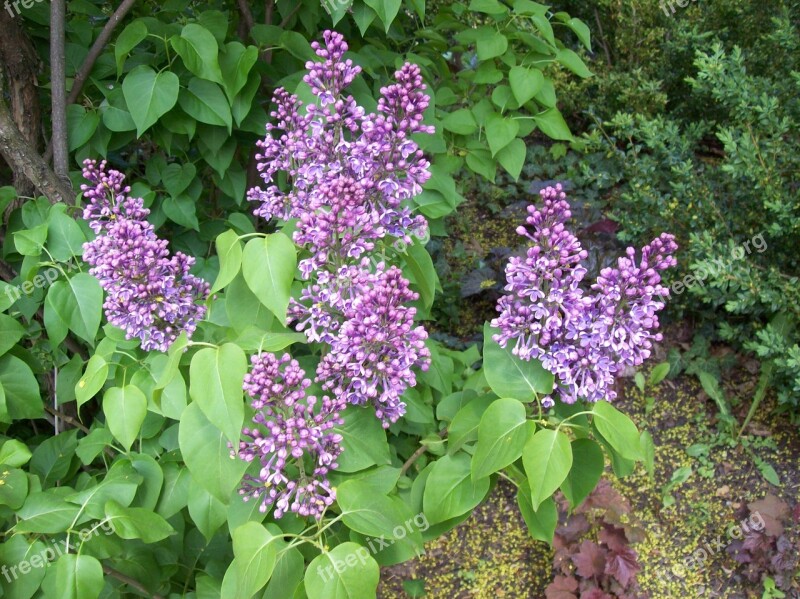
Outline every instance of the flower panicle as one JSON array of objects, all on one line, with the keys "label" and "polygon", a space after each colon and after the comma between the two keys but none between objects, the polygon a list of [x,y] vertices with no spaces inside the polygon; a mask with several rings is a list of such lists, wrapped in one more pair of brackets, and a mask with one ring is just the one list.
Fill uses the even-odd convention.
[{"label": "flower panicle", "polygon": [[85,160],[83,174],[89,183],[80,186],[88,202],[83,215],[97,235],[95,239],[84,244],[84,260],[91,266],[90,273],[97,278],[105,292],[104,311],[108,322],[124,330],[128,339],[140,338],[142,350],[166,351],[183,330],[191,337],[207,308],[198,302],[208,297],[209,285],[189,272],[195,259],[179,252],[171,256],[166,241],[158,238],[153,227],[146,219],[149,213],[141,198],[130,197],[130,187],[124,185],[125,176],[117,170],[107,169],[106,161]]},{"label": "flower panicle", "polygon": [[[525,225],[516,230],[532,242],[524,258],[512,257],[506,268],[507,294],[498,301],[497,310],[501,314],[490,323],[500,331],[493,337],[503,348],[513,343],[512,352],[523,360],[538,359],[546,369],[555,375],[560,399],[566,403],[573,403],[579,399],[594,401],[616,399],[614,385],[617,373],[626,366],[639,366],[651,355],[653,343],[662,340],[657,313],[662,310],[669,291],[661,282],[661,271],[674,266],[677,247],[673,235],[664,233],[643,248],[637,263],[635,248],[627,248],[625,256],[619,258],[615,267],[603,268],[588,292],[581,285],[587,270],[581,263],[587,256],[578,239],[566,226],[572,214],[561,184],[541,190],[542,207],[529,206]],[[546,404],[552,404],[552,398],[547,397]]]}]

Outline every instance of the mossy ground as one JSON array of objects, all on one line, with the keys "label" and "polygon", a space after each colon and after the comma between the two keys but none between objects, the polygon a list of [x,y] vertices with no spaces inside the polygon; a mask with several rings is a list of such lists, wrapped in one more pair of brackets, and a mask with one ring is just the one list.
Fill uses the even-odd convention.
[{"label": "mossy ground", "polygon": [[[642,467],[629,477],[618,481],[610,472],[606,476],[628,500],[647,533],[646,540],[634,546],[643,567],[638,579],[643,592],[653,599],[685,599],[697,597],[743,598],[761,597],[761,589],[738,576],[735,561],[715,542],[720,536],[727,546],[729,531],[739,525],[734,513],[741,503],[762,498],[771,492],[795,507],[800,493],[800,441],[796,428],[770,415],[771,406],[765,405],[749,429],[763,435],[768,432],[772,442],[752,450],[775,468],[783,486],[773,487],[760,474],[748,452],[739,445],[716,444],[715,407],[692,377],[682,377],[664,383],[655,390],[654,409],[646,416],[644,396],[630,384],[617,405],[653,434],[656,447],[654,480],[650,480]],[[428,545],[426,556],[383,571],[379,597],[387,599],[407,598],[402,586],[403,579],[422,579],[429,599],[541,598],[551,578],[552,551],[546,544],[530,539],[518,511],[513,490],[506,483],[498,485],[487,502],[478,508],[470,519],[448,534]],[[694,469],[690,478],[672,491],[676,503],[668,508],[663,507],[662,490],[677,469],[686,465]],[[685,449],[696,444],[709,445],[709,456],[701,461],[688,455]],[[707,556],[694,567],[684,568],[686,558],[703,548]],[[798,543],[797,529],[793,540]]]}]

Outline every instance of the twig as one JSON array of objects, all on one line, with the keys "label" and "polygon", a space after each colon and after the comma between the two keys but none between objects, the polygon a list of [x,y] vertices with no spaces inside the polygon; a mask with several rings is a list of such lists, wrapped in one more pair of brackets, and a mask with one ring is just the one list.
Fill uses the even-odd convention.
[{"label": "twig", "polygon": [[91,432],[87,427],[69,415],[48,406],[45,406],[45,410],[54,416],[75,427],[87,434]]},{"label": "twig", "polygon": [[247,0],[237,0],[237,4],[246,28],[246,32],[249,37],[251,31],[255,24],[254,18],[249,6],[248,5]]},{"label": "twig", "polygon": [[300,9],[302,7],[302,3],[299,1],[289,14],[283,19],[279,25],[279,28],[284,28]]},{"label": "twig", "polygon": [[265,0],[265,16],[264,21],[266,25],[272,25],[272,20],[274,8],[274,0]]},{"label": "twig", "polygon": [[594,13],[595,19],[598,27],[598,31],[601,44],[604,50],[608,66],[611,67],[612,63],[611,59],[610,52],[607,46],[602,26],[597,8],[595,6]]},{"label": "twig", "polygon": [[[264,10],[265,12],[264,21],[265,25],[270,25],[272,24],[274,8],[274,0],[265,0]],[[267,50],[264,54],[263,60],[266,64],[270,64],[272,60],[272,50]],[[279,27],[283,28],[283,24]]]},{"label": "twig", "polygon": [[140,582],[106,565],[103,565],[103,572],[107,575],[112,577],[126,584],[141,593],[153,599],[164,599],[163,597],[157,594],[151,594]]},{"label": "twig", "polygon": [[[401,468],[399,476],[402,477],[409,469],[427,450],[427,446],[423,444],[408,458]],[[441,439],[446,435],[447,430],[443,428],[438,434]]]},{"label": "twig", "polygon": [[66,115],[66,67],[65,44],[65,0],[52,0],[50,16],[51,105],[52,121],[52,128],[53,168],[57,176],[67,182],[68,178],[69,163]]},{"label": "twig", "polygon": [[[73,81],[72,87],[66,101],[66,105],[75,104],[97,60],[108,43],[114,30],[125,17],[136,2],[136,0],[124,0],[111,16],[90,49],[82,64],[79,68]],[[44,157],[45,161],[49,161],[53,154],[52,138],[46,149]]]},{"label": "twig", "polygon": [[118,25],[125,17],[135,4],[137,0],[123,0],[119,7],[113,13],[92,46],[80,67],[74,79],[70,93],[67,99],[67,104],[71,104],[76,101],[97,60],[109,41],[113,32]]}]

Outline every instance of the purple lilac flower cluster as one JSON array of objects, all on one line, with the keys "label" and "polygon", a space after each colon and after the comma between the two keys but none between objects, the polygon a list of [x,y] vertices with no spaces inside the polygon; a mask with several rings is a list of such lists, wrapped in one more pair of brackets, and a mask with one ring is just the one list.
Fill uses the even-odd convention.
[{"label": "purple lilac flower cluster", "polygon": [[[406,409],[401,397],[406,388],[417,384],[413,367],[427,368],[431,354],[425,345],[427,334],[423,326],[414,326],[415,309],[405,305],[417,299],[419,295],[409,289],[409,283],[402,275],[401,270],[393,266],[387,269],[383,263],[377,265],[374,273],[368,272],[366,261],[355,275],[353,283],[357,293],[341,302],[338,297],[327,307],[341,312],[341,320],[331,327],[329,343],[330,349],[324,356],[316,373],[323,387],[352,404],[361,405],[370,402],[376,407],[376,415],[387,427],[402,416]],[[306,308],[297,303],[294,314],[306,314]],[[302,322],[297,326],[302,330],[307,325]],[[324,319],[334,320],[330,312]],[[306,321],[310,324],[310,314]]]},{"label": "purple lilac flower cluster", "polygon": [[[407,200],[418,194],[430,175],[429,164],[410,135],[417,132],[432,133],[433,128],[423,124],[423,114],[429,104],[418,66],[407,64],[395,73],[395,83],[382,88],[376,114],[368,114],[344,91],[362,69],[343,57],[348,47],[340,33],[325,31],[323,44],[311,44],[322,62],[308,62],[305,79],[317,101],[304,109],[298,98],[281,89],[275,93],[274,123],[267,126],[267,138],[259,143],[259,168],[267,187],[250,190],[249,198],[260,203],[255,213],[266,218],[298,219],[294,240],[311,254],[299,263],[300,272],[310,282],[298,301],[291,304],[289,316],[311,341],[328,345],[316,375],[323,387],[355,404],[372,403],[386,428],[404,414],[405,406],[400,398],[408,386],[416,385],[415,367],[428,368],[430,354],[424,344],[428,336],[423,327],[414,327],[415,309],[406,305],[418,298],[398,269],[370,259],[385,236],[411,242],[410,233],[422,234],[428,225],[423,216],[413,216]],[[291,188],[283,193],[275,183],[278,173],[285,173]]]},{"label": "purple lilac flower cluster", "polygon": [[[382,88],[376,114],[367,114],[352,96],[343,96],[342,92],[360,72],[360,68],[344,57],[348,47],[342,36],[334,31],[324,31],[325,47],[315,42],[311,45],[323,62],[307,62],[308,74],[303,78],[319,102],[304,107],[298,98],[279,88],[274,96],[276,110],[270,113],[277,123],[267,125],[266,139],[259,141],[258,166],[267,187],[250,189],[249,199],[261,203],[255,213],[265,218],[298,219],[294,242],[309,249],[311,257],[301,261],[300,268],[305,278],[332,263],[340,265],[363,256],[374,249],[376,241],[388,235],[411,243],[409,232],[423,232],[428,226],[423,216],[413,216],[404,201],[420,193],[422,184],[430,177],[429,164],[410,135],[414,133],[433,133],[433,128],[423,124],[423,114],[429,104],[418,66],[407,64],[395,73],[396,83]],[[285,193],[275,183],[276,174],[284,172],[291,184],[291,190]]]},{"label": "purple lilac flower cluster", "polygon": [[[267,219],[296,219],[294,241],[309,253],[298,266],[308,284],[297,301],[292,300],[287,316],[310,341],[324,345],[315,380],[336,399],[325,397],[315,413],[316,398],[302,398],[311,382],[295,362],[265,354],[255,357],[243,388],[254,398],[257,429],[243,431],[250,440],[240,443],[239,456],[250,461],[258,454],[262,468],[258,476],[246,478],[242,494],[262,498],[261,510],[274,502],[276,518],[289,511],[318,518],[336,497],[326,475],[337,466],[341,437],[329,429],[340,422],[339,413],[347,404],[373,405],[385,428],[406,412],[400,396],[417,381],[413,368],[427,369],[430,359],[425,328],[414,325],[416,310],[407,304],[418,299],[399,269],[372,258],[388,236],[411,244],[411,234],[423,235],[428,225],[422,216],[413,216],[407,200],[418,194],[429,176],[429,165],[410,134],[434,131],[421,122],[429,102],[418,67],[408,64],[394,74],[397,82],[382,89],[376,114],[369,114],[343,91],[362,70],[343,56],[349,48],[340,34],[326,30],[323,44],[311,44],[321,61],[307,63],[308,74],[304,78],[317,102],[304,107],[298,98],[279,88],[274,95],[274,124],[268,124],[266,138],[259,143],[258,167],[267,186],[250,190],[248,199],[260,203],[254,213]],[[277,184],[279,174],[287,180],[290,191],[283,191]]]},{"label": "purple lilac flower cluster", "polygon": [[146,219],[149,213],[141,198],[129,197],[130,187],[124,185],[124,175],[116,170],[106,170],[106,161],[85,160],[83,176],[90,183],[80,186],[87,203],[83,216],[98,237],[84,245],[84,260],[92,266],[90,273],[97,278],[107,294],[104,309],[108,322],[125,330],[127,339],[140,338],[142,349],[166,351],[182,330],[192,334],[207,309],[196,301],[207,298],[209,287],[205,281],[188,273],[195,259],[180,253],[170,256],[167,241],[158,238],[153,227]]},{"label": "purple lilac flower cluster", "polygon": [[304,516],[321,517],[326,508],[335,501],[335,491],[327,480],[328,471],[337,468],[336,460],[342,450],[340,445],[342,437],[330,429],[342,422],[338,412],[344,408],[344,402],[323,396],[319,402],[315,396],[306,396],[306,390],[312,383],[298,363],[285,353],[280,359],[269,353],[261,353],[251,358],[252,370],[245,376],[243,388],[252,399],[252,405],[256,412],[253,420],[259,427],[251,429],[245,428],[242,433],[248,440],[239,442],[238,456],[248,462],[258,458],[262,467],[257,477],[246,475],[240,492],[246,501],[252,498],[261,501],[259,508],[264,513],[273,502],[275,506],[274,517],[279,518],[288,510]]},{"label": "purple lilac flower cluster", "polygon": [[[527,226],[518,227],[517,232],[534,242],[524,257],[512,257],[506,268],[508,294],[498,301],[500,316],[490,323],[501,331],[494,338],[503,348],[513,341],[513,353],[524,360],[539,359],[546,369],[555,375],[560,399],[566,403],[573,403],[579,399],[594,401],[615,399],[614,383],[616,374],[625,366],[639,366],[650,356],[653,342],[661,340],[657,315],[669,294],[668,288],[662,285],[660,272],[676,264],[674,256],[677,246],[672,235],[663,234],[643,248],[638,263],[633,248],[628,248],[625,257],[619,258],[616,267],[603,268],[588,294],[580,285],[587,271],[580,263],[588,256],[576,236],[565,227],[572,214],[560,184],[540,191],[543,207],[528,206]],[[544,400],[545,405],[553,405],[552,397]]]}]

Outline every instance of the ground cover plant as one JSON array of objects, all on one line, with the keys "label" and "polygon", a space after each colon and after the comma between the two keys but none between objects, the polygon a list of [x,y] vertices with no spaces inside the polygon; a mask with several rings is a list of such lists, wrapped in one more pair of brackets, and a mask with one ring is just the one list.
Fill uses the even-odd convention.
[{"label": "ground cover plant", "polygon": [[[514,565],[543,572],[516,595],[576,598],[686,596],[685,581],[723,556],[736,564],[729,578],[768,597],[790,596],[797,590],[792,460],[774,461],[779,442],[764,432],[764,406],[776,401],[792,420],[794,335],[792,157],[779,149],[795,137],[794,56],[762,78],[760,52],[774,42],[797,45],[789,7],[758,35],[733,32],[711,41],[670,21],[665,27],[698,46],[692,57],[669,41],[669,55],[682,57],[681,69],[631,73],[616,4],[548,6],[533,2],[372,2],[164,3],[57,1],[47,4],[8,4],[0,19],[0,205],[3,215],[0,304],[0,592],[8,597],[288,597],[501,596],[500,582],[478,587],[474,571],[460,569],[457,586],[444,591],[412,570],[493,510],[500,496],[504,517],[543,552]],[[732,460],[748,465],[770,490],[733,498],[721,512],[743,524],[741,539],[705,544],[704,556],[653,562],[661,534],[654,510],[702,514],[685,518],[711,526],[710,508],[686,489],[729,474]],[[743,363],[752,377],[740,385],[753,401],[742,401],[725,374]],[[664,101],[684,91],[707,103],[702,123],[696,107]],[[689,442],[665,434],[672,427],[695,427]],[[688,396],[683,391],[681,372],[698,379]],[[722,20],[720,7],[703,17],[703,27]],[[719,269],[719,253],[729,252],[735,264]],[[712,164],[700,154],[708,146],[720,153]],[[651,34],[641,45],[651,53],[660,38]],[[688,333],[680,318],[704,319]],[[623,93],[640,76],[651,85]],[[651,7],[641,14],[665,25]],[[505,547],[495,535],[484,547]]]}]

